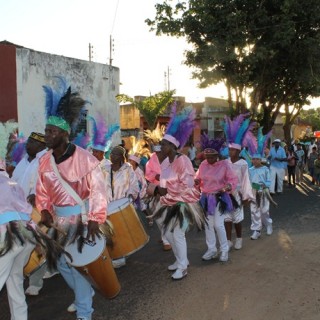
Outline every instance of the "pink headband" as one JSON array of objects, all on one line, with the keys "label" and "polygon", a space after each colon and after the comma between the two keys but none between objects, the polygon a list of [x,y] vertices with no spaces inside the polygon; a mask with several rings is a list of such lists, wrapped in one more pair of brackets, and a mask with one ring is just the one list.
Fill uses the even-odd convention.
[{"label": "pink headband", "polygon": [[239,144],[233,143],[229,143],[229,146],[227,147],[239,150],[241,150],[241,145]]},{"label": "pink headband", "polygon": [[129,158],[129,160],[133,160],[134,161],[138,164],[140,164],[141,159],[138,157],[134,155],[130,155]]},{"label": "pink headband", "polygon": [[180,144],[178,140],[174,137],[172,135],[166,134],[163,136],[163,140],[164,139],[172,143],[178,148]]}]

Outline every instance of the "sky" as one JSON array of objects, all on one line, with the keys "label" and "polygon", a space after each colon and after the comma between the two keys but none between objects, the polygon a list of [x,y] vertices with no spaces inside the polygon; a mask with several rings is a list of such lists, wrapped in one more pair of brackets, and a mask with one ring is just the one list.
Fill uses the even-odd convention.
[{"label": "sky", "polygon": [[[92,47],[92,61],[109,64],[111,55],[112,65],[120,69],[120,93],[126,94],[130,96],[155,94],[168,89],[176,91],[175,95],[186,97],[186,102],[202,102],[206,97],[227,98],[227,93],[223,84],[204,89],[198,88],[198,81],[192,79],[192,69],[184,65],[184,51],[189,47],[184,39],[165,36],[157,36],[152,32],[144,21],[148,18],[153,19],[156,13],[154,4],[164,2],[160,0],[58,0],[51,1],[44,0],[0,0],[1,17],[0,22],[0,41],[5,40],[38,51],[85,60],[89,60],[89,43]],[[112,54],[110,55],[110,36],[113,40]],[[319,99],[316,103],[320,106]]]}]

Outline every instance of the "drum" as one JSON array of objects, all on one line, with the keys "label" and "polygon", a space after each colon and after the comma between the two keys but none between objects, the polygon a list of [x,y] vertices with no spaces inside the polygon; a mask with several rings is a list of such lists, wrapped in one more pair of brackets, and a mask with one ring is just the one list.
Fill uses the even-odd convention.
[{"label": "drum", "polygon": [[[28,261],[24,268],[24,276],[29,276],[40,268],[46,261],[45,255],[44,254],[41,250],[41,249],[36,246],[36,247],[32,252]],[[41,219],[41,215],[40,214],[34,207],[32,212],[31,217],[34,222],[39,223]],[[45,232],[49,229],[48,228],[42,225],[41,229]]]},{"label": "drum", "polygon": [[24,274],[24,276],[28,276],[28,277],[39,269],[46,261],[45,255],[39,252],[38,252],[37,248],[33,250],[28,261],[23,270]]},{"label": "drum", "polygon": [[72,263],[66,255],[67,261],[73,266],[96,288],[107,298],[111,299],[117,296],[120,291],[121,287],[113,267],[111,258],[106,247],[106,240],[102,235],[101,239],[96,238],[95,242],[85,239],[81,254],[78,250],[78,245],[76,240],[73,244],[69,244],[65,247],[65,251],[69,253],[72,257]]},{"label": "drum", "polygon": [[134,207],[128,198],[121,198],[123,199],[116,200],[109,203],[107,212],[108,214],[108,218],[112,224],[114,229],[114,234],[112,238],[112,245],[107,245],[111,258],[116,259],[127,256],[137,251],[143,247],[149,241],[149,237],[146,233],[144,228],[136,212]]}]

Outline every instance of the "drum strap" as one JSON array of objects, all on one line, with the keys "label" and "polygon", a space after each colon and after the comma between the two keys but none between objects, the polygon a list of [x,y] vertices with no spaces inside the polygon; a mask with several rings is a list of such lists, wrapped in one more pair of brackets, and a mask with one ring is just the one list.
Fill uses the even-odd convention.
[{"label": "drum strap", "polygon": [[81,214],[82,222],[85,223],[87,222],[87,212],[85,203],[76,192],[61,176],[59,172],[53,156],[52,153],[50,159],[53,170],[55,173],[59,181],[68,194],[81,206]]}]

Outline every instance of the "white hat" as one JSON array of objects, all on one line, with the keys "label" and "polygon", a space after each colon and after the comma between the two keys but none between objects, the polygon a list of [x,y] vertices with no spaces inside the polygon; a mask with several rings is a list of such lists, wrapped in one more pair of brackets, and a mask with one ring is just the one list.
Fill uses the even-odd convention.
[{"label": "white hat", "polygon": [[281,143],[281,140],[280,139],[276,139],[272,142],[276,142]]}]

